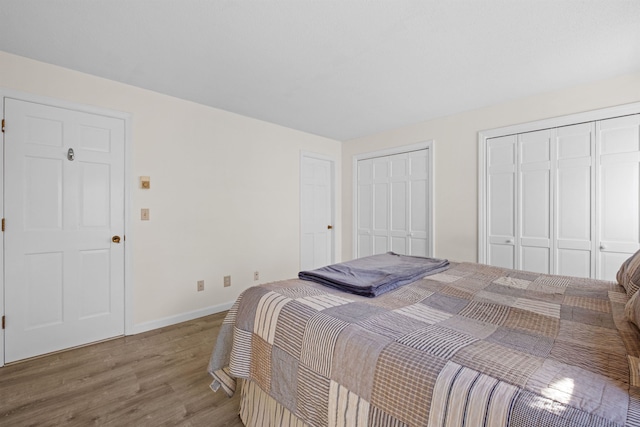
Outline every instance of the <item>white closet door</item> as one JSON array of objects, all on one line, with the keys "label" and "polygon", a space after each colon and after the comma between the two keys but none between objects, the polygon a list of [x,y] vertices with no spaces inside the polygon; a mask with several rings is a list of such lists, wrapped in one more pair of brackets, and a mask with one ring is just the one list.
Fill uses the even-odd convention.
[{"label": "white closet door", "polygon": [[594,277],[595,267],[592,257],[594,244],[593,237],[595,225],[592,219],[595,215],[594,180],[593,166],[595,145],[594,131],[595,123],[585,123],[558,128],[556,138],[556,154],[557,158],[556,181],[556,241],[555,274],[582,277]]},{"label": "white closet door", "polygon": [[429,256],[429,190],[428,173],[430,152],[427,148],[410,152],[360,160],[357,163],[357,241],[356,256],[360,257],[392,251],[401,254],[421,256]]},{"label": "white closet door", "polygon": [[597,190],[598,206],[598,240],[596,274],[598,279],[615,280],[616,273],[623,261],[640,248],[639,213],[640,200],[639,191],[640,169],[640,115],[634,115],[604,120],[597,123],[597,129],[599,153],[599,162],[597,174],[598,186]]},{"label": "white closet door", "polygon": [[390,220],[390,206],[391,202],[390,193],[390,188],[391,162],[386,158],[377,158],[372,159],[373,169],[373,219],[372,223],[373,227],[370,231],[372,238],[373,254],[384,253],[391,250],[390,239],[390,231],[391,227]]},{"label": "white closet door", "polygon": [[488,221],[488,264],[506,268],[516,268],[516,240],[515,236],[516,222],[516,135],[487,139],[488,201]]},{"label": "white closet door", "polygon": [[551,176],[552,161],[551,157],[552,149],[551,130],[542,130],[518,135],[519,179],[518,204],[519,219],[518,223],[519,251],[519,263],[516,263],[518,269],[548,274],[553,271],[551,251],[552,253],[552,217]]},{"label": "white closet door", "polygon": [[390,244],[390,250],[396,253],[403,254],[408,254],[410,250],[407,243],[407,238],[409,226],[409,162],[406,154],[399,154],[390,156],[385,158],[389,163],[390,176],[389,177],[389,190],[390,228],[389,232]]},{"label": "white closet door", "polygon": [[362,257],[380,253],[384,253],[390,250],[390,184],[391,165],[388,159],[383,157],[358,161],[357,230],[357,256]]},{"label": "white closet door", "polygon": [[408,249],[407,253],[416,256],[429,256],[429,232],[428,228],[430,211],[429,202],[430,198],[429,189],[429,176],[430,150],[426,149],[413,152],[407,154],[407,158],[409,167],[408,182],[408,224],[407,243]]},{"label": "white closet door", "polygon": [[374,196],[373,173],[373,161],[370,159],[366,159],[357,162],[357,175],[356,224],[356,256],[361,257],[373,255],[373,239],[372,235],[373,221],[373,204]]}]

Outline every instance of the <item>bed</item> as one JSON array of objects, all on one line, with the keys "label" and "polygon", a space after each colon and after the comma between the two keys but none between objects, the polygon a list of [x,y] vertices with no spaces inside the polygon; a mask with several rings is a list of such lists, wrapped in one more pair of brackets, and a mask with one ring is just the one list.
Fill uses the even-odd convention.
[{"label": "bed", "polygon": [[617,276],[624,286],[614,282],[539,274],[470,263],[450,263],[448,269],[411,282],[373,298],[348,293],[306,280],[293,279],[252,287],[242,293],[224,319],[209,365],[214,390],[221,389],[228,394],[241,393],[240,418],[249,426],[640,426],[640,332],[633,323],[640,314],[637,286],[640,263],[640,251],[626,262]]}]

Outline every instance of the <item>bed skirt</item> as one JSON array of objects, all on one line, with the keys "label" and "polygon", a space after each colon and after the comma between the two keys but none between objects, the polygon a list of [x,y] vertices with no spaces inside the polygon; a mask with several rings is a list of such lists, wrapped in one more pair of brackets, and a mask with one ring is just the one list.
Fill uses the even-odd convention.
[{"label": "bed skirt", "polygon": [[241,389],[240,412],[240,418],[246,427],[260,427],[271,426],[294,427],[303,427],[308,426],[287,409],[262,390],[256,383],[248,380],[243,380]]}]

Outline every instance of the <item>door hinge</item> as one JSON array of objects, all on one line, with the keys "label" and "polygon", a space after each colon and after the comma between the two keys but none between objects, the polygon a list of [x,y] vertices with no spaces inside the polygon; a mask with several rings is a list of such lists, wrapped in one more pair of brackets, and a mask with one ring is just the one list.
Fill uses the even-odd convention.
[{"label": "door hinge", "polygon": [[2,218],[1,223],[1,231],[4,232],[5,230],[5,220],[6,219]]},{"label": "door hinge", "polygon": [[4,134],[5,131],[5,119],[2,119],[1,124],[1,129]]},{"label": "door hinge", "polygon": [[5,327],[5,315],[3,315],[2,318],[2,328],[4,331]]}]

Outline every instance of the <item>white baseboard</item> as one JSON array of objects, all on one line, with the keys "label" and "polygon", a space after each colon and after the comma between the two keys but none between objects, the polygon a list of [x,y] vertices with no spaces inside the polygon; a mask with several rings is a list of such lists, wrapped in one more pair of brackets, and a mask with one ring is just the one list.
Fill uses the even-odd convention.
[{"label": "white baseboard", "polygon": [[129,335],[133,335],[168,326],[187,321],[228,310],[229,310],[235,301],[232,301],[213,306],[212,306],[197,310],[155,320],[134,325],[132,333]]}]

